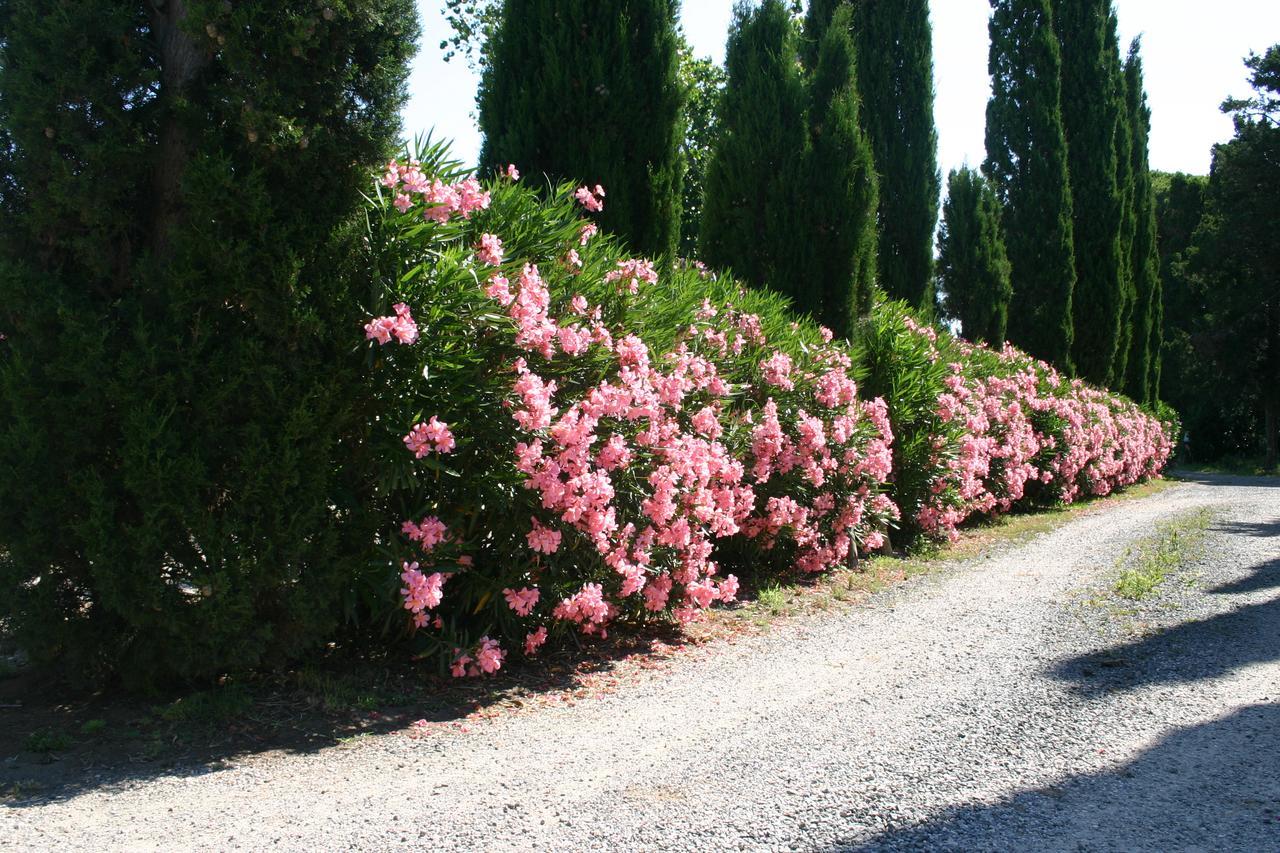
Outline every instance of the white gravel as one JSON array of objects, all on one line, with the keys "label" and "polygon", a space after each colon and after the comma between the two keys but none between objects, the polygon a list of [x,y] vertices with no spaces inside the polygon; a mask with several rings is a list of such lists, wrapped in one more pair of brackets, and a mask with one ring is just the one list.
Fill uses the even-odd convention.
[{"label": "white gravel", "polygon": [[[867,606],[791,620],[767,634],[696,651],[662,672],[637,676],[612,695],[411,737],[400,732],[309,755],[267,753],[220,770],[198,770],[0,808],[0,848],[78,850],[132,849],[767,850],[1280,850],[1280,485],[1279,481],[1208,478],[1077,518],[1054,532],[898,587]],[[1164,521],[1202,506],[1216,512],[1203,561],[1171,582],[1159,601],[1128,615],[1097,601],[1126,546]]]}]

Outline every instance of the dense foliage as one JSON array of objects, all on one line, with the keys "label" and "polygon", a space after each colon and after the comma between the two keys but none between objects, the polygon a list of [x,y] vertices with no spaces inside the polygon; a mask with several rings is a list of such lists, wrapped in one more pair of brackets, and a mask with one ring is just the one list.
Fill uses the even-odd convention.
[{"label": "dense foliage", "polygon": [[0,4],[0,368],[0,615],[30,654],[89,677],[110,668],[137,682],[175,675],[199,678],[292,655],[332,636],[364,567],[378,509],[367,491],[360,452],[365,392],[348,337],[361,271],[353,265],[354,216],[368,177],[363,164],[382,157],[394,140],[417,28],[411,0],[355,0],[322,8],[300,0],[261,4],[95,2],[57,5],[7,0]]},{"label": "dense foliage", "polygon": [[1009,264],[1005,248],[999,203],[992,189],[981,173],[967,167],[950,172],[939,240],[938,279],[941,290],[941,303],[945,317],[960,322],[962,334],[970,340],[1000,347],[1006,339],[1009,304],[1012,292]]},{"label": "dense foliage", "polygon": [[[1182,260],[1177,291],[1170,291],[1171,322],[1188,338],[1195,354],[1184,375],[1203,380],[1183,390],[1177,386],[1181,376],[1166,375],[1164,385],[1172,399],[1192,395],[1195,385],[1208,386],[1207,408],[1190,399],[1188,409],[1201,417],[1189,418],[1192,451],[1211,456],[1210,448],[1247,455],[1263,450],[1268,466],[1274,466],[1280,453],[1280,307],[1280,246],[1274,238],[1274,223],[1280,220],[1280,49],[1280,44],[1246,61],[1255,95],[1248,99],[1228,99],[1222,108],[1235,116],[1235,138],[1215,146],[1212,171],[1205,189],[1203,214]],[[1234,409],[1236,414],[1225,434],[1214,434],[1221,418]],[[1181,180],[1183,194],[1195,201],[1194,186]],[[1215,416],[1211,407],[1220,406],[1222,416]],[[1204,372],[1194,362],[1212,366]],[[1226,441],[1236,447],[1214,447]]]},{"label": "dense foliage", "polygon": [[676,0],[624,0],[607,4],[591,0],[504,0],[501,20],[486,48],[488,58],[478,98],[480,127],[485,137],[479,161],[483,172],[517,161],[531,174],[548,175],[552,181],[581,180],[610,187],[619,196],[602,218],[602,225],[628,242],[640,253],[674,257],[680,233],[685,162],[682,156],[684,88],[680,84]]},{"label": "dense foliage", "polygon": [[1007,247],[1014,287],[1009,322],[1009,339],[1032,354],[1069,373],[1074,336],[1073,297],[1076,281],[1068,155],[1061,113],[1061,54],[1052,24],[1051,0],[993,0],[989,65],[993,92],[987,108],[985,172],[1003,205]]}]

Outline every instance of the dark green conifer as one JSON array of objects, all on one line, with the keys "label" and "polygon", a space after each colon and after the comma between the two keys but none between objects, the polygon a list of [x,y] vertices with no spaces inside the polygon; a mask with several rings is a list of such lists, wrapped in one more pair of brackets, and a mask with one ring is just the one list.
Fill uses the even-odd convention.
[{"label": "dark green conifer", "polygon": [[480,168],[493,170],[514,162],[526,175],[545,174],[549,177],[603,185],[610,195],[599,223],[624,239],[640,254],[674,256],[680,231],[684,166],[682,109],[684,94],[679,78],[678,0],[620,0],[608,4],[593,0],[505,0],[500,23],[491,40],[479,97],[479,120],[484,136]]},{"label": "dark green conifer", "polygon": [[937,273],[945,316],[961,323],[961,334],[971,340],[985,342],[998,349],[1006,339],[1009,304],[1012,293],[1010,270],[1000,220],[1000,205],[992,189],[981,173],[966,166],[949,174],[947,198],[943,205]]},{"label": "dark green conifer", "polygon": [[0,332],[0,569],[0,621],[35,658],[65,663],[80,678],[115,672],[129,681],[198,680],[281,661],[331,638],[337,625],[357,610],[371,542],[386,524],[368,474],[365,369],[356,345],[370,283],[358,271],[361,193],[371,191],[370,167],[392,154],[418,29],[412,0],[280,1],[261,3],[0,0]]},{"label": "dark green conifer", "polygon": [[845,4],[854,8],[851,22],[858,62],[858,82],[862,103],[862,121],[873,148],[880,189],[878,263],[879,284],[891,296],[931,313],[933,306],[933,237],[937,222],[941,178],[937,163],[937,137],[933,110],[934,98],[931,27],[927,0],[812,0],[806,19],[806,50],[815,52],[838,7]]},{"label": "dark green conifer", "polygon": [[1013,283],[1008,335],[1014,343],[1070,372],[1073,335],[1072,297],[1076,279],[1073,242],[1071,189],[1068,181],[1067,152],[1060,111],[1060,57],[1049,0],[993,0],[989,68],[994,92],[987,108],[986,159],[983,168],[1004,208],[1003,218]]},{"label": "dark green conifer", "polygon": [[1128,99],[1128,83],[1125,71],[1125,61],[1121,54],[1118,38],[1118,20],[1113,7],[1108,19],[1107,50],[1108,71],[1111,84],[1122,107],[1118,120],[1114,143],[1117,159],[1117,182],[1122,198],[1122,215],[1120,225],[1120,247],[1122,294],[1120,334],[1109,387],[1123,391],[1130,356],[1134,347],[1134,320],[1137,307],[1137,296],[1133,265],[1133,255],[1136,230],[1135,166],[1133,161],[1134,141]]},{"label": "dark green conifer", "polygon": [[1116,128],[1124,107],[1123,90],[1113,85],[1107,51],[1108,0],[1053,0],[1053,24],[1062,50],[1061,115],[1068,148],[1068,167],[1073,209],[1073,228],[1076,281],[1073,298],[1074,333],[1073,360],[1078,374],[1099,385],[1109,384],[1119,348],[1125,289],[1123,274],[1128,274],[1121,257],[1121,232],[1124,207],[1121,187],[1117,180]]},{"label": "dark green conifer", "polygon": [[701,240],[702,260],[715,267],[731,269],[738,277],[758,286],[769,284],[804,303],[806,285],[794,274],[798,243],[809,239],[803,236],[800,193],[807,150],[805,82],[798,59],[796,34],[790,13],[781,0],[765,0],[758,8],[742,2],[736,8],[727,46],[726,69],[728,77],[721,105],[719,138],[707,172]]},{"label": "dark green conifer", "polygon": [[807,192],[802,203],[809,226],[807,237],[797,244],[802,259],[795,272],[812,295],[812,304],[801,306],[838,335],[848,335],[853,319],[868,312],[876,279],[876,234],[877,186],[872,149],[860,123],[855,50],[848,23],[851,11],[845,7],[836,12],[835,23],[824,35],[810,84],[810,148],[806,166]]},{"label": "dark green conifer", "polygon": [[1155,194],[1150,172],[1148,146],[1151,116],[1146,99],[1139,39],[1134,39],[1125,64],[1128,124],[1132,131],[1130,160],[1133,184],[1132,205],[1135,228],[1130,260],[1135,299],[1130,327],[1132,340],[1125,378],[1124,392],[1138,401],[1154,402],[1159,394],[1159,367],[1163,338],[1163,299],[1160,270],[1160,250],[1158,245]]}]

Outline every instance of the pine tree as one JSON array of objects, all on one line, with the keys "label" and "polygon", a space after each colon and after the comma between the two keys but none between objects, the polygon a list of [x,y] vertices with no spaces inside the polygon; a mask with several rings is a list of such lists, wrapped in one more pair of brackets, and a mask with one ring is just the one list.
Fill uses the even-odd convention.
[{"label": "pine tree", "polygon": [[140,3],[115,0],[51,4],[30,0],[0,0],[0,328],[7,336],[0,362],[0,618],[33,656],[61,661],[83,678],[111,670],[132,681],[195,679],[283,660],[331,637],[383,523],[367,471],[364,368],[352,345],[369,285],[355,272],[362,193],[371,189],[370,167],[392,153],[418,28],[412,0],[350,0],[321,7],[311,0],[258,3]]},{"label": "pine tree", "polygon": [[808,237],[795,245],[802,255],[794,273],[803,287],[812,294],[804,308],[840,336],[848,335],[853,319],[869,311],[876,278],[876,213],[878,196],[872,149],[861,125],[854,42],[849,34],[850,9],[842,8],[836,14],[833,26],[824,34],[810,83],[810,147],[805,168],[807,189],[803,205],[809,222]]},{"label": "pine tree", "polygon": [[1116,127],[1123,108],[1122,92],[1113,87],[1107,59],[1108,0],[1053,0],[1053,23],[1062,51],[1061,115],[1068,148],[1068,165],[1072,199],[1076,281],[1073,299],[1074,322],[1073,360],[1077,371],[1084,378],[1099,385],[1109,384],[1118,352],[1125,291],[1120,239],[1124,207],[1122,191],[1117,179]]},{"label": "pine tree", "polygon": [[1130,260],[1135,299],[1131,325],[1133,342],[1125,379],[1125,391],[1130,397],[1145,402],[1154,402],[1159,394],[1159,366],[1163,340],[1163,303],[1154,188],[1151,179],[1148,148],[1151,114],[1147,105],[1139,39],[1134,39],[1125,64],[1128,124],[1132,131],[1130,159],[1133,181],[1132,204],[1135,229]]},{"label": "pine tree", "polygon": [[680,231],[684,161],[681,151],[684,135],[682,112],[684,92],[679,79],[678,0],[620,0],[611,4],[590,0],[505,0],[501,21],[491,39],[479,97],[479,122],[485,137],[480,159],[482,170],[497,169],[514,162],[524,173],[603,185],[609,194],[600,225],[626,239],[637,253],[674,256]]},{"label": "pine tree", "polygon": [[986,158],[983,168],[1004,208],[1004,223],[1013,284],[1008,333],[1014,343],[1070,372],[1073,334],[1072,298],[1076,280],[1072,228],[1072,200],[1067,168],[1067,149],[1060,112],[1060,57],[1049,0],[993,0],[989,69],[994,90],[987,109]]},{"label": "pine tree", "polygon": [[741,3],[736,8],[726,53],[727,82],[721,106],[720,135],[707,173],[701,241],[702,260],[715,267],[730,268],[739,278],[758,286],[770,285],[803,301],[802,283],[793,273],[798,243],[808,240],[797,222],[797,186],[802,179],[807,146],[805,82],[798,61],[796,33],[790,15],[781,0],[765,0],[757,9]]},{"label": "pine tree", "polygon": [[948,175],[948,195],[943,207],[938,266],[938,277],[946,318],[960,321],[962,335],[970,340],[982,341],[999,348],[1006,339],[1009,304],[1012,294],[1010,271],[1000,220],[1000,205],[991,187],[978,171],[965,167]]},{"label": "pine tree", "polygon": [[806,19],[806,50],[815,50],[839,5],[852,5],[854,14],[851,20],[858,61],[858,78],[864,126],[873,146],[880,187],[878,269],[881,285],[886,293],[931,313],[933,306],[933,240],[942,180],[937,165],[937,136],[933,110],[934,98],[931,27],[927,0],[813,0]]}]

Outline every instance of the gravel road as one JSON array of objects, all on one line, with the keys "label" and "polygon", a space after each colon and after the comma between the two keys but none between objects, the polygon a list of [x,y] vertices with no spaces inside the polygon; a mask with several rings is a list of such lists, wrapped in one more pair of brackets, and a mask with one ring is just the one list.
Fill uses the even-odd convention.
[{"label": "gravel road", "polygon": [[[1205,478],[1077,517],[1057,530],[899,586],[863,606],[790,619],[763,635],[697,650],[660,673],[638,673],[612,695],[412,737],[399,732],[308,755],[275,752],[250,757],[226,769],[181,773],[0,807],[0,849],[542,850],[1280,850],[1280,480]],[[1165,583],[1157,599],[1133,608],[1108,594],[1118,558],[1157,525],[1203,508],[1213,511],[1202,557]]]}]

